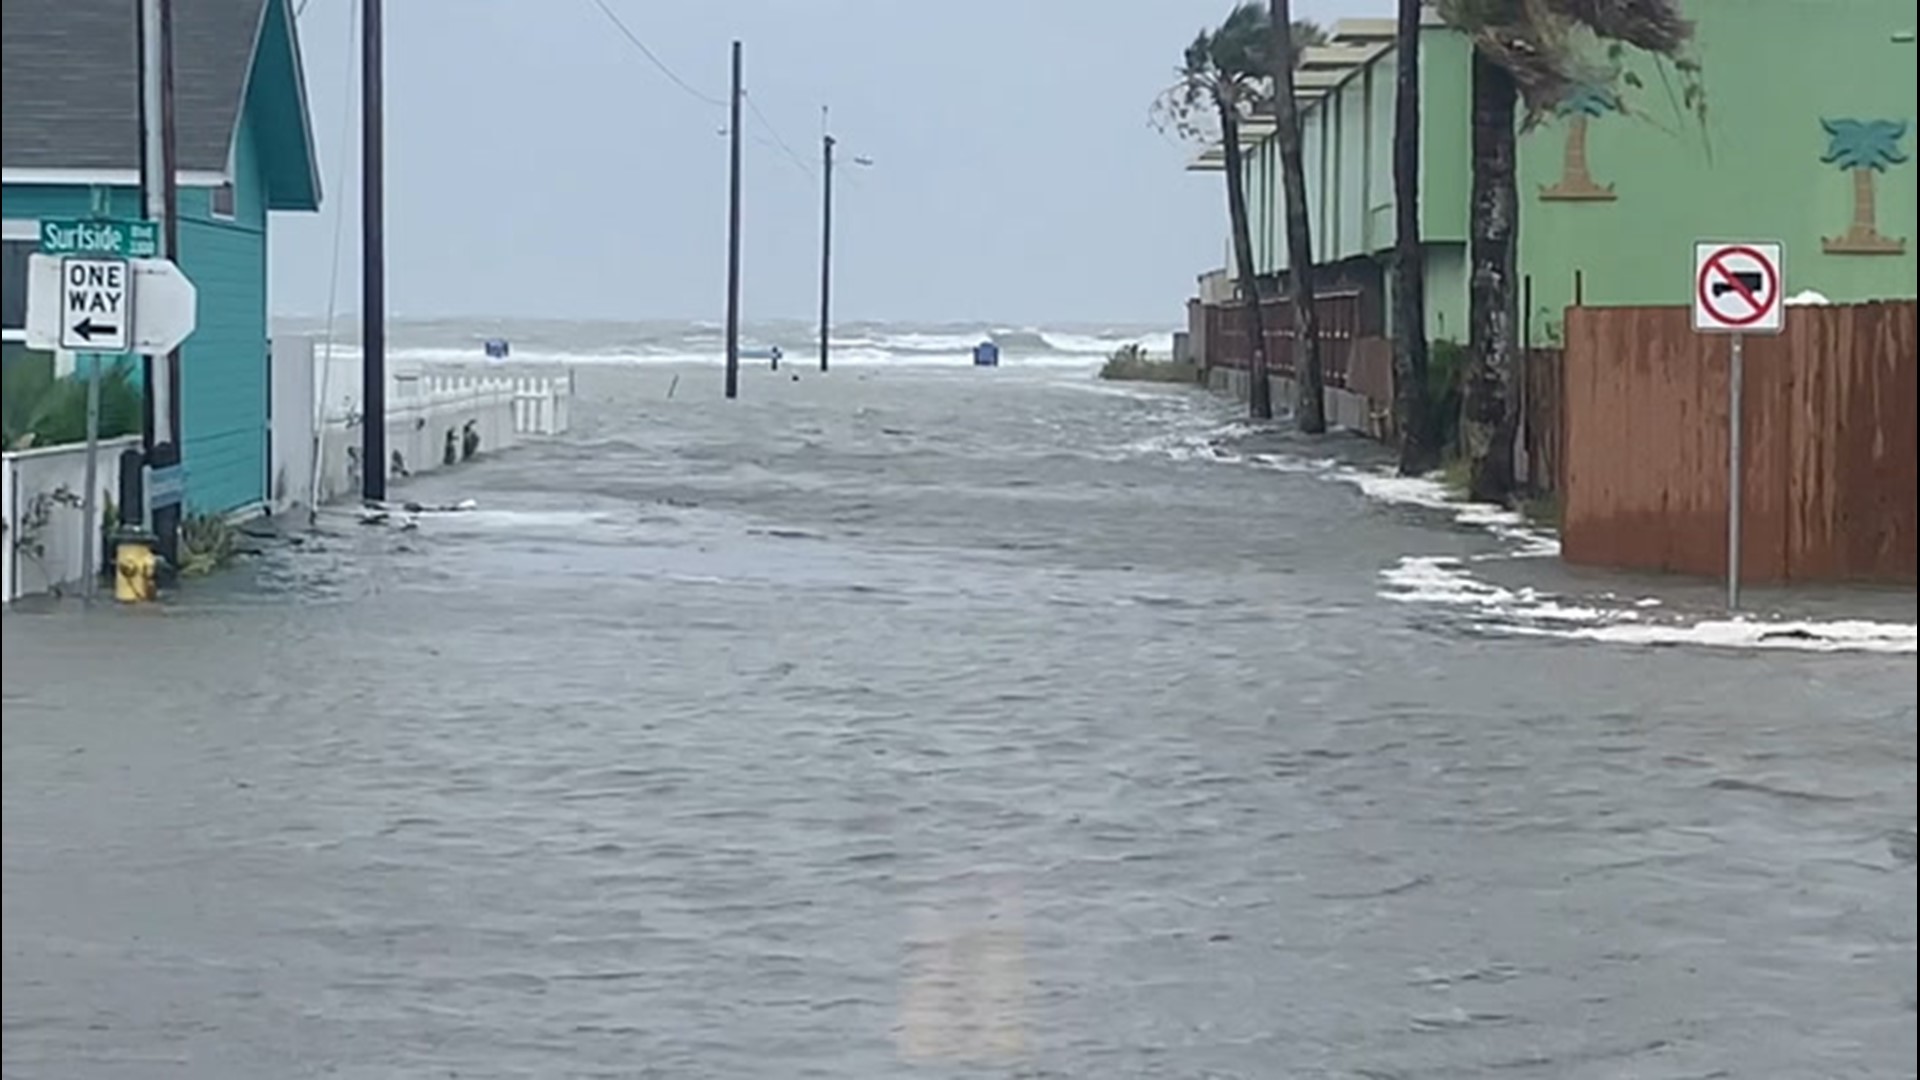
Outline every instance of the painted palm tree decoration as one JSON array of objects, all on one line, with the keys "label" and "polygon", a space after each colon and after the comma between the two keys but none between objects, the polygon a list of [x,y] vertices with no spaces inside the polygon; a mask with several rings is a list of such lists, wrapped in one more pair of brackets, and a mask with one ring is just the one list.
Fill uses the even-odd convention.
[{"label": "painted palm tree decoration", "polygon": [[1908,122],[1890,120],[1822,119],[1821,124],[1828,137],[1828,148],[1821,161],[1853,175],[1853,213],[1851,225],[1845,235],[1823,239],[1823,249],[1830,253],[1869,254],[1898,254],[1905,251],[1905,239],[1885,237],[1877,230],[1876,175],[1891,166],[1909,161],[1899,144],[1908,132]]},{"label": "painted palm tree decoration", "polygon": [[1575,201],[1609,201],[1616,198],[1613,184],[1600,185],[1593,180],[1587,161],[1589,122],[1619,109],[1618,98],[1607,85],[1596,83],[1585,83],[1574,87],[1555,107],[1555,113],[1567,123],[1562,176],[1558,183],[1542,188],[1542,200]]}]

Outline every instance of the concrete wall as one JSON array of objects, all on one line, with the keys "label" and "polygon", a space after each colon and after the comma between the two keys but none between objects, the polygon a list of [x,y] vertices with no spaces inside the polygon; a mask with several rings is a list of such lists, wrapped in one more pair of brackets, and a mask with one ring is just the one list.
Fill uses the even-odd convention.
[{"label": "concrete wall", "polygon": [[[4,514],[4,536],[0,538],[0,602],[9,602],[21,596],[61,590],[83,580],[87,570],[82,557],[87,526],[83,511],[87,453],[81,444],[4,453],[0,458],[0,510]],[[94,524],[95,533],[117,489],[118,460],[122,450],[139,448],[138,436],[100,442]]]},{"label": "concrete wall", "polygon": [[[510,449],[531,438],[561,435],[571,428],[572,375],[492,377],[424,373],[397,377],[386,414],[387,476],[392,482],[445,467],[450,435],[456,463],[465,460],[464,436],[469,427],[480,437],[479,455]],[[320,459],[314,503],[357,499],[361,488],[362,419],[355,404],[326,409],[321,422]]]},{"label": "concrete wall", "polygon": [[[1379,437],[1385,417],[1378,406],[1360,393],[1329,387],[1324,390],[1329,423],[1331,427],[1341,428],[1372,437]],[[1215,368],[1207,372],[1208,387],[1214,392],[1229,395],[1243,402],[1248,400],[1251,386],[1248,374],[1242,370]],[[1297,399],[1297,388],[1293,379],[1285,376],[1269,376],[1269,387],[1276,414],[1290,413]]]},{"label": "concrete wall", "polygon": [[267,504],[275,513],[310,502],[315,449],[314,434],[318,417],[314,371],[314,341],[309,337],[286,337],[274,339],[271,349],[268,478]]},{"label": "concrete wall", "polygon": [[[479,455],[510,449],[531,438],[564,434],[571,426],[572,375],[501,377],[427,373],[399,377],[387,413],[387,441],[410,476],[444,467],[449,434],[458,460],[468,460],[463,434],[470,428],[480,436]],[[0,602],[63,589],[83,579],[82,551],[86,526],[81,509],[86,459],[84,446],[68,445],[0,454],[0,512],[4,512],[4,537],[0,539]],[[316,410],[312,341],[289,337],[275,343],[272,441],[273,491],[266,508],[280,512],[293,506],[357,498],[360,490],[359,453],[362,436],[357,409]],[[117,492],[118,456],[123,449],[138,448],[138,437],[102,441],[99,464],[101,513]],[[314,466],[316,444],[320,454],[317,475]],[[390,480],[403,475],[389,468]]]}]

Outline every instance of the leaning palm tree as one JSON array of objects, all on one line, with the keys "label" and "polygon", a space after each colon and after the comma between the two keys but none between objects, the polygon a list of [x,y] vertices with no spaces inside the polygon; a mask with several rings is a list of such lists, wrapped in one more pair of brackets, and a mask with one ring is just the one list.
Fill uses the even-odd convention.
[{"label": "leaning palm tree", "polygon": [[[1471,104],[1472,189],[1469,246],[1470,365],[1463,391],[1461,430],[1469,464],[1469,496],[1479,501],[1506,502],[1515,491],[1513,440],[1518,421],[1517,400],[1511,389],[1519,377],[1517,255],[1518,196],[1515,163],[1518,124],[1523,104],[1529,121],[1547,113],[1576,88],[1594,77],[1573,41],[1583,33],[1610,47],[1625,46],[1669,60],[1690,76],[1698,70],[1683,54],[1693,27],[1679,12],[1678,0],[1438,0],[1442,17],[1473,40]],[[1687,85],[1686,103],[1698,112],[1705,109],[1697,81]]]},{"label": "leaning palm tree", "polygon": [[1440,464],[1442,455],[1429,385],[1429,359],[1425,325],[1425,276],[1418,201],[1420,157],[1420,39],[1423,10],[1422,0],[1398,0],[1396,35],[1396,80],[1392,151],[1392,169],[1396,232],[1393,266],[1393,314],[1397,427],[1399,438],[1399,471],[1406,476],[1424,475]]},{"label": "leaning palm tree", "polygon": [[1248,2],[1237,6],[1217,29],[1201,31],[1185,49],[1177,83],[1162,94],[1154,106],[1155,122],[1189,139],[1205,140],[1217,133],[1223,148],[1230,227],[1239,288],[1247,313],[1250,338],[1249,409],[1252,418],[1264,420],[1273,417],[1264,328],[1251,238],[1240,133],[1241,124],[1263,97],[1268,33],[1266,12],[1259,3]]},{"label": "leaning palm tree", "polygon": [[1293,310],[1296,390],[1296,424],[1303,433],[1320,434],[1327,430],[1323,371],[1315,297],[1311,229],[1306,199],[1300,120],[1294,93],[1293,70],[1299,61],[1289,0],[1272,0],[1269,21],[1272,38],[1269,58],[1285,211],[1285,224],[1289,256],[1289,290]]}]

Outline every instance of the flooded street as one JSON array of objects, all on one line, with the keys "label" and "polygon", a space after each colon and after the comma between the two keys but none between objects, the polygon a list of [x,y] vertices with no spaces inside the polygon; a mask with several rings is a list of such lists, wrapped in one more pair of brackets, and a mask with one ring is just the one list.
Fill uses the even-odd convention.
[{"label": "flooded street", "polygon": [[[11,610],[4,619],[5,1075],[10,1078],[552,1077],[1781,1078],[1913,1076],[1915,1055],[1915,656],[1905,653],[1638,647],[1540,631],[1542,594],[1591,596],[1592,579],[1516,553],[1516,539],[1378,495],[1320,457],[1368,460],[1363,446],[1224,435],[1234,407],[1196,392],[1101,387],[1083,370],[841,369],[826,377],[749,372],[741,402],[721,402],[716,370],[583,368],[574,434],[395,489],[420,502],[477,501],[404,530],[323,514],[319,531],[151,610]],[[1413,570],[1486,565],[1477,585],[1533,604],[1496,633],[1484,590],[1454,604],[1406,596]],[[1862,599],[1876,618],[1913,622],[1910,593]]]}]

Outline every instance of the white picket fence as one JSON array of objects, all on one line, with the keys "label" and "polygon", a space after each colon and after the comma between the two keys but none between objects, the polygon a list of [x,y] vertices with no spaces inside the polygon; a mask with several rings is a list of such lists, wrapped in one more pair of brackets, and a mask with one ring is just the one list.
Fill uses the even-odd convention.
[{"label": "white picket fence", "polygon": [[[423,368],[391,377],[386,412],[389,479],[397,480],[514,447],[531,439],[563,435],[570,429],[575,382],[572,373],[505,376]],[[304,504],[357,498],[360,490],[361,419],[355,407],[358,385],[331,385],[320,375],[311,340],[275,340],[272,371],[275,403],[262,507],[277,511]],[[81,508],[86,456],[84,446],[66,445],[0,454],[0,512],[4,512],[4,535],[0,537],[0,603],[62,589],[84,578],[82,554],[86,526]],[[102,510],[117,490],[119,452],[139,442],[135,437],[103,441],[99,450]]]}]

